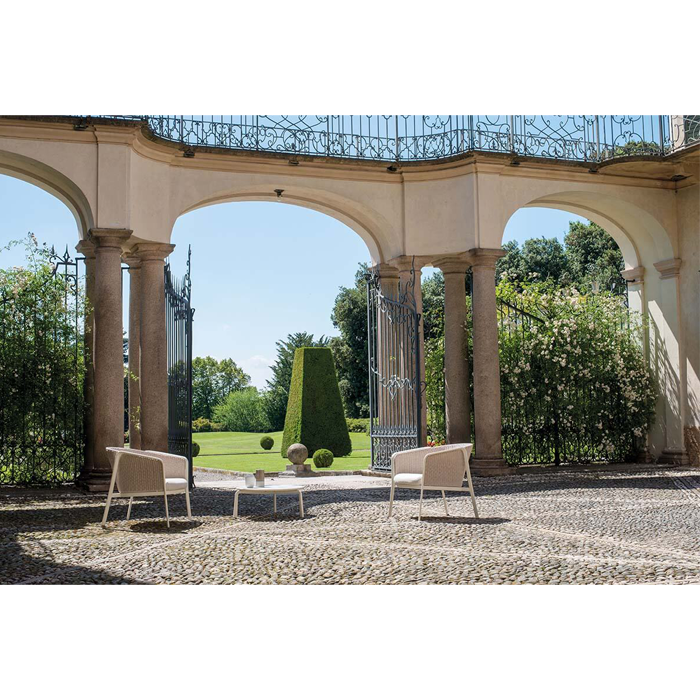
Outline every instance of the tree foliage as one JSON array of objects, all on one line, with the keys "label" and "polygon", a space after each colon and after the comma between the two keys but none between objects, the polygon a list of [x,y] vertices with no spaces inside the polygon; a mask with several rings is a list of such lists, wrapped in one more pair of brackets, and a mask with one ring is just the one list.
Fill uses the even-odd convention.
[{"label": "tree foliage", "polygon": [[620,295],[624,290],[624,281],[619,272],[624,268],[623,256],[613,238],[603,229],[595,223],[570,222],[563,246],[556,238],[540,238],[528,239],[521,247],[514,240],[503,245],[506,255],[499,260],[496,267],[497,279],[507,279],[518,287],[531,282],[550,282],[561,287],[574,286],[581,294],[594,288]]},{"label": "tree foliage", "polygon": [[240,432],[266,432],[271,430],[270,423],[267,416],[265,398],[255,387],[248,387],[243,389],[229,393],[225,400],[214,409],[214,417],[217,422],[222,424],[227,431]]},{"label": "tree foliage", "polygon": [[331,319],[335,327],[340,331],[340,335],[331,339],[330,343],[338,376],[340,391],[347,418],[365,418],[369,416],[368,376],[367,369],[368,347],[367,322],[367,298],[365,276],[367,272],[367,265],[362,263],[356,273],[354,287],[341,287],[335,301]]},{"label": "tree foliage", "polygon": [[72,280],[60,273],[54,274],[49,248],[38,244],[31,233],[24,242],[11,242],[7,248],[23,243],[27,252],[27,265],[0,270],[0,419],[0,443],[4,448],[0,454],[0,482],[25,483],[58,483],[73,479],[82,459],[82,439],[83,383],[85,371],[81,330],[75,325],[82,315],[84,299],[76,293]]},{"label": "tree foliage", "polygon": [[277,359],[271,367],[273,377],[267,381],[267,391],[265,395],[266,412],[271,426],[269,430],[282,430],[284,426],[294,361],[294,354],[297,348],[306,347],[326,347],[330,343],[326,337],[322,336],[316,341],[311,333],[301,332],[288,335],[286,340],[277,340]]},{"label": "tree foliage", "polygon": [[215,407],[224,401],[230,393],[249,387],[250,377],[230,358],[219,361],[210,356],[193,358],[192,366],[193,420],[201,417],[212,421]]}]

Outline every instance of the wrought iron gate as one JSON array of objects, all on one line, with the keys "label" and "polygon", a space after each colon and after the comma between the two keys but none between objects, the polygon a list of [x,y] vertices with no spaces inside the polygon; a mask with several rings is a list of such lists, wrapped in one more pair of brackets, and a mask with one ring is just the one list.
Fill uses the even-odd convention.
[{"label": "wrought iron gate", "polygon": [[2,279],[0,290],[0,484],[55,485],[74,481],[82,467],[84,456],[83,421],[84,402],[83,387],[85,368],[83,328],[83,301],[80,288],[79,259],[72,260],[67,251],[61,256],[36,248],[27,269],[16,268]]},{"label": "wrought iron gate", "polygon": [[191,306],[191,249],[189,249],[186,272],[183,278],[178,279],[173,276],[169,262],[165,267],[166,322],[167,334],[168,388],[168,448],[169,452],[187,457],[189,462],[189,474],[190,486],[193,487],[192,426],[192,325],[194,310]]},{"label": "wrought iron gate", "polygon": [[382,288],[382,279],[374,273],[367,274],[368,353],[371,456],[372,470],[387,471],[391,468],[391,454],[397,451],[419,447],[421,440],[421,412],[422,388],[420,378],[420,360],[419,327],[420,315],[417,311],[413,288],[416,273],[412,271],[411,280],[405,288],[398,287],[394,294]]}]

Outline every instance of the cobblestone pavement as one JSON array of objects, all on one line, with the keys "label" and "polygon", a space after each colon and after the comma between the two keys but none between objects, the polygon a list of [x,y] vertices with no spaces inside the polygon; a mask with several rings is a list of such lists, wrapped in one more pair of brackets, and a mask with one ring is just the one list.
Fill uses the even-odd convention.
[{"label": "cobblestone pavement", "polygon": [[0,491],[0,583],[131,583],[450,583],[700,583],[700,473],[676,470],[646,471],[637,473],[562,473],[474,479],[481,519],[474,520],[466,497],[448,497],[451,518],[445,517],[440,499],[432,493],[425,502],[423,523],[417,520],[418,494],[399,490],[394,519],[387,520],[388,480],[347,476],[304,480],[306,519],[299,520],[295,496],[278,496],[279,514],[273,516],[270,498],[241,498],[241,519],[231,518],[233,494],[222,482],[198,474],[199,487],[192,494],[193,523],[186,520],[182,496],[171,497],[172,529],[166,530],[161,499],[135,499],[131,522],[125,522],[126,501],[117,501],[106,529],[99,527],[105,498],[84,495],[72,490],[24,493]]}]

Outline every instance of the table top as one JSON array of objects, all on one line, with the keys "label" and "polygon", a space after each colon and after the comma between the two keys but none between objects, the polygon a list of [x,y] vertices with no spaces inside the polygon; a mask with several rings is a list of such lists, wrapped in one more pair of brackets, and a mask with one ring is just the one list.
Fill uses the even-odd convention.
[{"label": "table top", "polygon": [[282,484],[265,484],[265,486],[259,487],[258,486],[252,487],[248,487],[244,485],[236,488],[237,492],[248,493],[271,493],[294,492],[300,491],[303,487],[302,485]]}]

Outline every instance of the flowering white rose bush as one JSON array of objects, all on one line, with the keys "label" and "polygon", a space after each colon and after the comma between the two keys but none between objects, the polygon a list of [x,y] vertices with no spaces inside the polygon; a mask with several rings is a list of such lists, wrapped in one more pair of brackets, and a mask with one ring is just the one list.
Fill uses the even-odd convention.
[{"label": "flowering white rose bush", "polygon": [[499,351],[501,375],[504,458],[510,463],[565,463],[631,460],[642,446],[645,435],[653,418],[656,395],[655,386],[643,355],[643,319],[627,310],[622,297],[605,294],[582,295],[573,289],[564,289],[541,283],[529,284],[519,292],[507,280],[499,283]]}]

